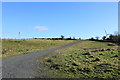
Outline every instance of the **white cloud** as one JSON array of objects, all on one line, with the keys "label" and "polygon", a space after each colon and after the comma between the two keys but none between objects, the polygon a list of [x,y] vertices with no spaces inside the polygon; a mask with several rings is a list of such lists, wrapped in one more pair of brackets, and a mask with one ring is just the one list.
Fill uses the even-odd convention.
[{"label": "white cloud", "polygon": [[48,30],[48,28],[43,26],[36,26],[35,29],[40,31],[44,31]]},{"label": "white cloud", "polygon": [[3,32],[0,32],[0,34],[3,34]]}]

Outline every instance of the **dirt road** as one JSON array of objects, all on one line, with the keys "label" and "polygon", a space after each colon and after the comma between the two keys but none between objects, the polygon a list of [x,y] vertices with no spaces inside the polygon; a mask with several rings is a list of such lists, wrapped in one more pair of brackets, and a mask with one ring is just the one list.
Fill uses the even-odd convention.
[{"label": "dirt road", "polygon": [[82,41],[77,41],[60,47],[49,49],[37,52],[27,54],[15,56],[8,58],[2,59],[2,78],[30,78],[41,77],[42,75],[41,73],[41,75],[36,72],[36,70],[39,66],[38,67],[36,58],[38,58],[38,57],[52,53],[52,51],[53,51],[64,48],[71,46],[80,42]]}]

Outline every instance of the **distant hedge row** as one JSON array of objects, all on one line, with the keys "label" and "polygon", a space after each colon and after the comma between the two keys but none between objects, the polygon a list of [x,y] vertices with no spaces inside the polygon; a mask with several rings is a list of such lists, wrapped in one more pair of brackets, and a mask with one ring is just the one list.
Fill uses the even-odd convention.
[{"label": "distant hedge row", "polygon": [[78,39],[66,38],[32,38],[35,39],[39,39],[52,40],[76,40]]},{"label": "distant hedge row", "polygon": [[112,42],[117,44],[120,45],[120,34],[118,35],[112,35],[112,34],[108,36],[110,37],[106,38],[106,36],[103,36],[102,40],[91,38],[88,40],[97,41],[108,42]]}]

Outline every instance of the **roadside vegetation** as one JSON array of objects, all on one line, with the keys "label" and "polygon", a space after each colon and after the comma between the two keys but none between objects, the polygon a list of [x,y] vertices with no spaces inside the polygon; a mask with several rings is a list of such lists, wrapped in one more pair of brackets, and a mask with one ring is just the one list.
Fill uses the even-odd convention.
[{"label": "roadside vegetation", "polygon": [[43,61],[41,62],[44,64],[48,66],[50,70],[48,70],[46,71],[52,74],[57,75],[61,77],[68,78],[99,78],[110,79],[108,78],[116,79],[120,79],[119,73],[120,75],[120,69],[117,67],[120,67],[118,64],[119,64],[119,56],[118,54],[120,51],[118,48],[118,46],[114,44],[115,45],[108,45],[113,43],[106,42],[88,41],[84,41],[80,43],[64,49],[58,50],[47,56],[45,56]]},{"label": "roadside vegetation", "polygon": [[73,40],[48,40],[34,39],[2,39],[2,53],[1,57],[3,57],[3,58],[17,55],[30,53],[33,52],[39,51],[51,48],[53,48],[67,44],[73,42]]}]

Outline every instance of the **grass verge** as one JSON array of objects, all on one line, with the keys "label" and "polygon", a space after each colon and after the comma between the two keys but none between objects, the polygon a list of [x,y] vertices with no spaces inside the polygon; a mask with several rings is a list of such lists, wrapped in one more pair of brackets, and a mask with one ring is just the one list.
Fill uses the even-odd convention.
[{"label": "grass verge", "polygon": [[2,56],[0,56],[0,57],[4,58],[17,55],[30,53],[33,52],[39,51],[51,48],[53,48],[64,45],[75,41],[71,40],[47,40],[33,39],[2,39]]}]

